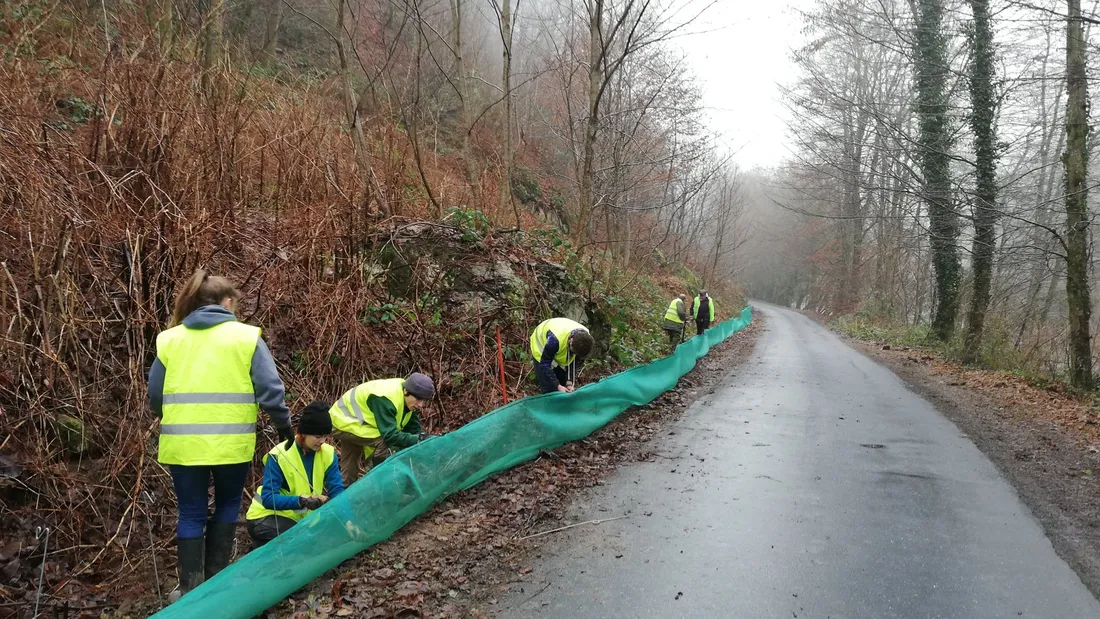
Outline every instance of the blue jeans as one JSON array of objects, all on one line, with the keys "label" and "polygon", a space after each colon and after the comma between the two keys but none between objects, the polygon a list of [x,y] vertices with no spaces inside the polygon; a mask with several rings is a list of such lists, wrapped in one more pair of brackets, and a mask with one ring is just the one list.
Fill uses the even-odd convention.
[{"label": "blue jeans", "polygon": [[201,465],[197,466],[169,465],[178,502],[178,513],[177,536],[184,539],[202,537],[206,527],[210,479],[212,475],[214,487],[214,511],[211,521],[221,523],[236,522],[239,515],[243,492],[250,463],[222,465]]}]

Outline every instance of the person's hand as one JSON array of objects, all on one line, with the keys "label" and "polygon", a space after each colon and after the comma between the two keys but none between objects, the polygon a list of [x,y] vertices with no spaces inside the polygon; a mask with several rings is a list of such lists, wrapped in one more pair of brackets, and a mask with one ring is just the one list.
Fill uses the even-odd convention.
[{"label": "person's hand", "polygon": [[280,439],[280,443],[289,441],[293,441],[294,437],[294,433],[290,426],[283,428],[277,428],[277,432]]},{"label": "person's hand", "polygon": [[566,391],[571,393],[575,391],[575,387],[572,381],[566,383]]},{"label": "person's hand", "polygon": [[301,508],[309,510],[315,510],[320,508],[324,504],[328,497],[312,496],[299,496],[299,503]]},{"label": "person's hand", "polygon": [[558,392],[566,393],[570,392],[570,388],[564,385],[559,385],[557,389]]},{"label": "person's hand", "polygon": [[436,434],[432,434],[425,432],[421,432],[418,436],[418,442],[422,442],[430,438],[436,437],[442,435]]}]

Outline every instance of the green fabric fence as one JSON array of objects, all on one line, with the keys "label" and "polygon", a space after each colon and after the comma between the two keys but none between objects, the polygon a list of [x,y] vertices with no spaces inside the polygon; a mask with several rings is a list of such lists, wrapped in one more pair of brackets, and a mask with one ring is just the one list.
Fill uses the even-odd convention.
[{"label": "green fabric fence", "polygon": [[538,453],[584,437],[605,425],[631,406],[646,404],[673,387],[714,346],[751,323],[751,308],[744,308],[740,316],[717,325],[680,345],[670,356],[584,386],[573,393],[546,394],[518,400],[489,413],[451,433],[428,440],[393,455],[337,497],[268,544],[248,554],[174,604],[153,616],[158,618],[247,619],[265,611],[328,570],[380,542],[445,497],[475,485],[490,476],[536,457]]}]

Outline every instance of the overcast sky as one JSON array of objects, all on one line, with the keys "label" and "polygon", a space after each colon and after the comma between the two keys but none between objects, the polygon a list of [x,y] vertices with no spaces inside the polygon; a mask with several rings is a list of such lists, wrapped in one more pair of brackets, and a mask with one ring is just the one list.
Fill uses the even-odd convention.
[{"label": "overcast sky", "polygon": [[734,160],[743,168],[778,165],[788,152],[785,115],[776,84],[789,84],[796,75],[790,59],[790,50],[799,45],[801,24],[792,8],[808,8],[813,0],[721,0],[709,9],[696,29],[705,32],[681,38],[678,43],[688,54],[692,66],[703,87],[711,127],[735,155]]}]

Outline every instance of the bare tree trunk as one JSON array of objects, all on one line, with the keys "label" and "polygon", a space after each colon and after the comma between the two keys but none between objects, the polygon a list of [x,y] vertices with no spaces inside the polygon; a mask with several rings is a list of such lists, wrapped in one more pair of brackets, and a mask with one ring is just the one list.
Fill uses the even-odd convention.
[{"label": "bare tree trunk", "polygon": [[364,197],[363,204],[364,210],[368,209],[372,193],[385,217],[394,214],[377,181],[373,167],[370,161],[370,152],[363,131],[360,109],[360,98],[354,87],[344,37],[347,4],[346,0],[340,0],[340,7],[338,14],[336,41],[348,128],[352,139],[360,178],[364,188]]},{"label": "bare tree trunk", "polygon": [[501,204],[503,208],[510,203],[513,210],[517,227],[521,226],[520,214],[511,189],[514,163],[513,129],[514,105],[514,97],[511,84],[512,70],[512,50],[513,34],[511,0],[502,0],[500,11],[500,29],[503,45],[503,57],[502,84],[505,107],[504,132],[504,171],[501,187]]},{"label": "bare tree trunk", "polygon": [[217,71],[221,70],[221,63],[224,52],[223,45],[223,31],[225,18],[226,0],[207,0],[206,9],[203,19],[203,45],[201,85],[204,91],[208,94],[212,92]]},{"label": "bare tree trunk", "polygon": [[460,107],[459,114],[462,134],[461,138],[463,158],[465,165],[468,185],[480,201],[480,187],[478,170],[472,150],[470,140],[472,123],[469,80],[463,55],[462,20],[462,0],[451,0],[451,5],[454,35],[453,40],[453,46],[459,103]]},{"label": "bare tree trunk", "polygon": [[1067,227],[1065,243],[1066,257],[1066,288],[1070,334],[1071,385],[1085,391],[1093,386],[1090,329],[1091,308],[1089,276],[1089,219],[1086,184],[1088,123],[1087,104],[1087,84],[1085,42],[1080,12],[1080,0],[1068,0],[1066,81],[1068,94],[1066,120],[1067,142],[1064,156]]},{"label": "bare tree trunk", "polygon": [[604,78],[603,67],[604,44],[602,38],[602,26],[604,7],[603,0],[594,0],[589,8],[588,108],[583,141],[583,161],[580,182],[579,226],[580,245],[584,247],[590,234],[591,220],[595,206],[594,185],[593,175],[595,154],[595,143],[598,132],[599,97]]},{"label": "bare tree trunk", "polygon": [[973,270],[974,276],[973,293],[969,311],[963,357],[966,362],[975,362],[979,359],[986,312],[990,301],[991,276],[994,257],[996,210],[996,129],[994,124],[996,108],[993,80],[994,65],[993,34],[990,20],[988,0],[970,0],[973,16],[972,57],[969,69],[970,92],[972,104],[970,123],[974,135],[976,159],[976,192],[974,209]]},{"label": "bare tree trunk", "polygon": [[146,18],[149,23],[157,32],[159,50],[167,55],[174,46],[175,40],[175,0],[158,0],[145,3]]},{"label": "bare tree trunk", "polygon": [[[1061,149],[1064,138],[1065,124],[1060,122],[1059,112],[1065,83],[1059,81],[1052,107],[1048,107],[1046,94],[1047,84],[1045,80],[1040,83],[1040,109],[1039,122],[1043,129],[1042,136],[1039,147],[1040,165],[1040,173],[1036,188],[1036,199],[1034,219],[1041,226],[1032,231],[1030,236],[1034,245],[1046,247],[1055,242],[1046,230],[1052,211],[1049,206],[1054,200],[1056,177],[1054,170],[1049,164],[1057,151]],[[1023,314],[1014,344],[1014,349],[1019,349],[1030,322],[1036,311],[1035,305],[1038,301],[1045,275],[1049,268],[1049,257],[1044,253],[1032,265],[1029,277],[1030,288]],[[1051,39],[1049,29],[1047,35],[1047,54],[1043,57],[1042,74],[1046,74],[1051,46]]]},{"label": "bare tree trunk", "polygon": [[284,0],[269,0],[266,4],[266,15],[264,39],[260,54],[260,61],[263,66],[270,68],[274,66],[275,62],[275,52],[278,39],[278,34],[282,24],[284,7]]}]

